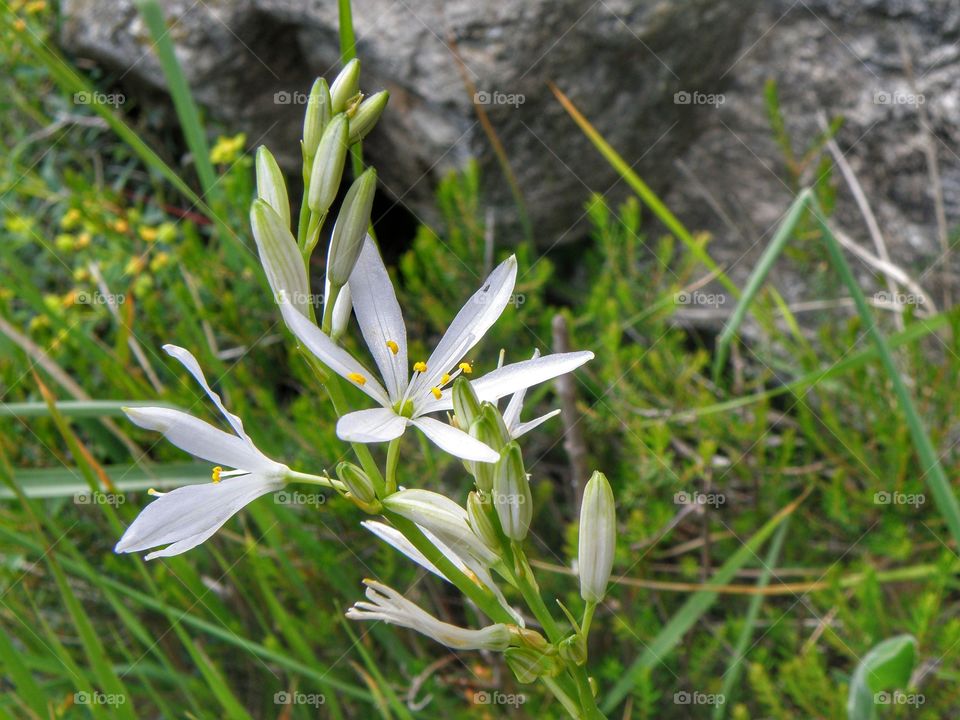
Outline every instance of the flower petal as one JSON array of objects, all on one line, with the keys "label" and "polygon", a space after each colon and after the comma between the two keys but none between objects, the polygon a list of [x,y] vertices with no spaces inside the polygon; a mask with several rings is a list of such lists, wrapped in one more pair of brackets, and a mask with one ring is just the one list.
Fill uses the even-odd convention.
[{"label": "flower petal", "polygon": [[115,547],[115,553],[135,552],[170,544],[165,549],[148,554],[147,559],[176,555],[191,549],[211,536],[233,515],[256,498],[282,488],[285,481],[270,475],[250,474],[224,480],[218,483],[184,486],[163,495],[147,505],[128,528]]},{"label": "flower petal", "polygon": [[218,394],[211,389],[199,364],[195,357],[187,349],[171,344],[167,344],[163,346],[165,352],[179,361],[190,373],[218,408],[239,437],[253,447],[253,443],[244,430],[242,420],[236,415],[227,410]]},{"label": "flower petal", "polygon": [[426,417],[418,417],[411,420],[412,424],[418,428],[433,442],[439,447],[449,453],[462,459],[492,463],[499,459],[499,454],[492,448],[459,429],[435,419]]},{"label": "flower petal", "polygon": [[[280,306],[282,314],[287,325],[297,338],[324,364],[339,375],[350,381],[378,403],[385,406],[391,405],[387,395],[380,383],[357,361],[345,350],[338,346],[312,322],[294,309],[289,302],[281,301]],[[363,377],[364,381],[361,385],[350,375]]]},{"label": "flower petal", "polygon": [[123,410],[132,422],[142,428],[162,432],[167,440],[191,455],[216,464],[249,471],[277,472],[286,467],[268,458],[251,444],[236,436],[219,429],[187,413],[175,409],[155,407],[128,407]]},{"label": "flower petal", "polygon": [[558,408],[544,415],[527,422],[519,423],[510,427],[511,438],[516,439],[526,434],[548,420],[560,414],[562,410]]},{"label": "flower petal", "polygon": [[384,442],[392,440],[402,435],[409,421],[388,408],[373,408],[349,413],[339,419],[336,429],[338,437],[344,441],[365,443]]},{"label": "flower petal", "polygon": [[[472,385],[481,401],[495,402],[501,398],[572,371],[594,357],[594,353],[587,351],[557,353],[504,366],[472,381]],[[451,397],[444,397],[439,400],[432,400],[421,405],[418,409],[418,413],[427,413],[452,409]]]},{"label": "flower petal", "polygon": [[449,373],[460,360],[473,348],[502,313],[512,295],[517,273],[517,262],[515,256],[511,256],[492,271],[481,287],[466,303],[457,314],[427,362],[428,371],[417,378],[416,386],[411,394],[415,399],[426,394],[445,373]]},{"label": "flower petal", "polygon": [[[526,392],[526,388],[523,388],[512,395],[510,400],[502,416],[505,424],[508,428],[512,428],[520,424],[520,416],[522,411],[522,407]],[[531,359],[536,359],[540,357],[540,353],[539,349],[535,349]]]},{"label": "flower petal", "polygon": [[394,401],[399,400],[407,388],[408,379],[406,330],[400,307],[392,283],[376,246],[368,234],[350,278],[350,283],[354,309],[362,334],[379,369],[389,396]]}]

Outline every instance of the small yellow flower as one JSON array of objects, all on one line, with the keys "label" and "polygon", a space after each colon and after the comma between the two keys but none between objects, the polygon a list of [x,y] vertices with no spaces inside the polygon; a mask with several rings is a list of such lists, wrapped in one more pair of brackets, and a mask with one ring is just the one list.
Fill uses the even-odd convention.
[{"label": "small yellow flower", "polygon": [[48,4],[43,0],[33,0],[25,5],[24,9],[27,14],[38,14],[44,11]]},{"label": "small yellow flower", "polygon": [[78,290],[71,290],[64,295],[61,301],[64,308],[69,308],[76,304],[78,297]]},{"label": "small yellow flower", "polygon": [[145,242],[152,243],[156,241],[159,235],[157,228],[146,226],[141,226],[138,231],[139,235]]},{"label": "small yellow flower", "polygon": [[72,275],[75,282],[82,283],[87,282],[90,278],[90,272],[85,268],[81,267],[76,269],[75,269]]},{"label": "small yellow flower", "polygon": [[60,233],[55,238],[55,245],[58,250],[62,252],[68,252],[73,251],[76,245],[75,238],[73,235],[66,233]]},{"label": "small yellow flower", "polygon": [[65,213],[60,222],[60,226],[65,230],[72,230],[79,226],[82,219],[82,216],[80,212],[77,208],[71,208]]},{"label": "small yellow flower", "polygon": [[210,160],[215,164],[230,164],[236,161],[240,156],[244,149],[246,141],[246,136],[243,132],[232,137],[220,136],[210,152]]},{"label": "small yellow flower", "polygon": [[119,233],[127,233],[129,230],[129,224],[126,220],[122,218],[118,218],[113,222],[112,226],[115,231]]},{"label": "small yellow flower", "polygon": [[87,247],[91,244],[92,240],[92,236],[90,232],[85,231],[79,234],[76,239],[75,246],[76,249],[83,249]]},{"label": "small yellow flower", "polygon": [[126,265],[124,270],[127,275],[137,275],[145,269],[147,263],[145,258],[141,256],[136,256],[138,257],[131,258]]},{"label": "small yellow flower", "polygon": [[32,318],[27,328],[32,332],[48,327],[50,324],[49,318],[45,315],[39,315]]},{"label": "small yellow flower", "polygon": [[176,239],[177,232],[176,225],[171,222],[165,222],[157,226],[157,241],[165,243],[170,243]]},{"label": "small yellow flower", "polygon": [[169,264],[170,260],[170,255],[166,252],[157,252],[150,263],[150,269],[154,272],[161,270]]}]

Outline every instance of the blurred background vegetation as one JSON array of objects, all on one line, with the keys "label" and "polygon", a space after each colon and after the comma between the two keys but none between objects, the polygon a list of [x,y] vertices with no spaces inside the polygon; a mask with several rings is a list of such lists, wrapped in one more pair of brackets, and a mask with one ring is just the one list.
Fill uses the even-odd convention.
[{"label": "blurred background vegetation", "polygon": [[[360,511],[332,497],[298,505],[262,498],[191,554],[150,563],[111,552],[123,528],[150,499],[143,491],[206,479],[210,470],[124,420],[120,405],[157,400],[212,417],[194,383],[158,350],[166,341],[189,347],[264,451],[296,468],[332,470],[344,451],[316,380],[289,343],[258,266],[247,227],[253,147],[213,124],[176,129],[142,107],[78,106],[74,92],[110,92],[112,78],[78,71],[43,45],[55,18],[44,2],[13,2],[0,22],[0,133],[5,140],[0,188],[0,717],[561,717],[561,709],[529,687],[519,686],[494,656],[450,653],[412,633],[381,625],[349,626],[342,617],[369,575],[411,592],[445,619],[470,623],[475,616],[450,587],[421,573],[359,528]],[[416,343],[429,347],[494,258],[516,251],[522,271],[516,299],[475,353],[479,366],[492,366],[501,347],[516,361],[537,348],[591,348],[597,355],[561,395],[546,385],[530,395],[528,414],[567,402],[570,412],[527,440],[536,502],[532,548],[547,593],[578,605],[569,561],[575,554],[575,483],[596,466],[608,473],[618,498],[620,529],[615,583],[596,617],[590,660],[611,717],[843,718],[854,668],[879,641],[907,632],[918,640],[910,687],[924,704],[878,707],[881,717],[952,717],[958,709],[957,555],[942,514],[932,502],[904,417],[859,318],[840,302],[800,326],[771,286],[764,284],[748,310],[752,331],[717,378],[711,373],[717,334],[676,323],[683,297],[721,274],[704,265],[710,238],[660,225],[667,213],[642,192],[618,205],[584,192],[590,240],[544,252],[525,241],[507,244],[490,228],[475,164],[441,182],[435,197],[441,223],[398,232],[387,221],[376,226]],[[917,318],[908,310],[897,326],[888,312],[880,320],[949,478],[956,475],[957,312]],[[840,297],[846,290],[826,259],[821,229],[806,215],[788,238],[788,258],[809,268],[820,297]],[[403,482],[463,494],[465,473],[408,436]],[[837,182],[822,142],[810,151],[826,165],[814,194],[829,211]],[[520,705],[486,705],[476,692],[523,693]],[[124,704],[84,703],[83,692],[122,695]],[[772,135],[781,131],[773,86],[768,91]],[[300,693],[300,704],[276,704],[277,693]],[[883,502],[883,494],[916,495],[914,503]],[[726,703],[701,705],[695,697],[723,693]],[[684,502],[698,493],[708,504]]]}]

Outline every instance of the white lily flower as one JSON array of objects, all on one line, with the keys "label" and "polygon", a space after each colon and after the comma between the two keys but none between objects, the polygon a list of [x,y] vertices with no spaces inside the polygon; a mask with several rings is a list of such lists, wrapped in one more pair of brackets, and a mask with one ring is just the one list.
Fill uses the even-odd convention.
[{"label": "white lily flower", "polygon": [[[464,358],[503,312],[512,294],[517,274],[516,258],[512,256],[498,266],[458,313],[428,360],[414,362],[411,376],[408,367],[406,329],[394,289],[375,244],[368,236],[350,279],[353,307],[361,331],[381,375],[382,384],[345,351],[338,347],[312,323],[296,314],[291,306],[281,305],[285,321],[297,337],[325,364],[374,399],[382,407],[352,412],[339,419],[337,435],[347,441],[368,443],[390,441],[402,435],[408,425],[414,425],[442,449],[465,460],[495,462],[498,456],[493,449],[459,429],[426,416],[430,413],[453,408],[449,384],[461,373],[471,374],[474,368]],[[594,356],[589,351],[552,355],[506,366],[473,382],[481,400],[495,400],[574,369]]]},{"label": "white lily flower", "polygon": [[[425,528],[418,526],[431,543],[459,570],[469,577],[473,577],[478,583],[492,592],[502,607],[511,614],[519,627],[526,627],[523,618],[515,609],[511,607],[486,566],[468,554],[463,557],[455,552],[435,535]],[[376,521],[362,521],[361,525],[385,542],[422,567],[443,580],[452,584],[450,580],[397,529],[384,523]]]},{"label": "white lily flower", "polygon": [[[553,417],[561,413],[561,409],[558,408],[535,419],[525,422],[520,422],[520,416],[527,388],[525,387],[515,392],[508,403],[502,417],[511,437],[516,439],[527,433]],[[534,350],[532,360],[537,360],[540,356],[539,350]]]},{"label": "white lily flower", "polygon": [[478,630],[462,628],[437,619],[390,587],[370,579],[365,579],[366,595],[369,601],[359,601],[345,615],[352,620],[378,620],[414,630],[450,648],[464,650],[481,649],[503,651],[510,645],[511,634],[507,625],[499,623]]},{"label": "white lily flower", "polygon": [[[244,430],[241,419],[226,409],[219,395],[211,389],[195,357],[187,349],[167,344],[163,349],[184,365],[221,412],[233,430],[232,435],[182,411],[158,407],[124,408],[126,415],[139,427],[161,432],[173,444],[192,455],[216,464],[211,483],[185,486],[167,493],[152,493],[159,497],[147,506],[127,529],[115,547],[115,552],[136,552],[163,545],[168,547],[148,554],[146,559],[171,556],[185,552],[206,540],[237,512],[255,499],[284,487],[289,467],[270,459],[257,448]],[[225,473],[220,466],[236,468]]]}]

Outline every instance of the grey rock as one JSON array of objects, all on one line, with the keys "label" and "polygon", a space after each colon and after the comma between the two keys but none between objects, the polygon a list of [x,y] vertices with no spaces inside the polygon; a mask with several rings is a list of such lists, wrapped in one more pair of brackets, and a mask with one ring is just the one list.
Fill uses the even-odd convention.
[{"label": "grey rock", "polygon": [[[475,109],[472,87],[490,102],[481,106],[503,144],[522,191],[537,240],[544,247],[576,238],[583,230],[583,208],[589,191],[624,191],[614,172],[603,162],[551,94],[546,81],[556,82],[612,144],[661,189],[673,172],[671,161],[693,142],[710,108],[674,103],[677,91],[720,92],[720,71],[731,64],[740,48],[740,34],[758,0],[491,0],[482,3],[475,0],[359,0],[353,3],[359,57],[363,60],[362,88],[390,90],[392,98],[385,118],[364,144],[388,194],[428,221],[432,220],[432,191],[439,177],[476,156],[480,161],[486,201],[496,210],[500,241],[507,242],[518,226],[516,207]],[[316,74],[332,77],[338,65],[337,11],[335,2],[280,0],[171,0],[163,5],[179,58],[199,101],[230,128],[247,131],[251,144],[266,143],[290,171],[296,169],[303,97]],[[69,50],[113,68],[131,87],[163,87],[162,75],[147,34],[131,0],[64,0],[62,42]]]},{"label": "grey rock", "polygon": [[[710,230],[714,237],[710,251],[742,284],[773,234],[795,191],[781,150],[773,138],[763,99],[764,82],[775,79],[794,151],[801,154],[821,131],[817,113],[845,119],[836,141],[858,178],[878,220],[892,261],[905,270],[939,301],[945,288],[955,284],[957,262],[943,262],[925,146],[930,138],[938,158],[948,227],[953,234],[960,210],[960,5],[950,0],[767,0],[751,20],[740,56],[729,71],[725,102],[706,120],[708,128],[677,161],[679,175],[666,201],[690,227]],[[807,246],[808,259],[783,257],[773,280],[789,300],[807,302],[845,294],[823,261],[823,249]],[[877,252],[846,183],[836,170],[830,180],[838,193],[834,223],[873,253]],[[886,287],[864,264],[855,260],[853,265],[872,292]],[[813,181],[821,168],[810,162],[799,184]],[[929,134],[921,130],[922,110],[928,116]],[[905,66],[905,56],[911,60],[913,81]]]}]

